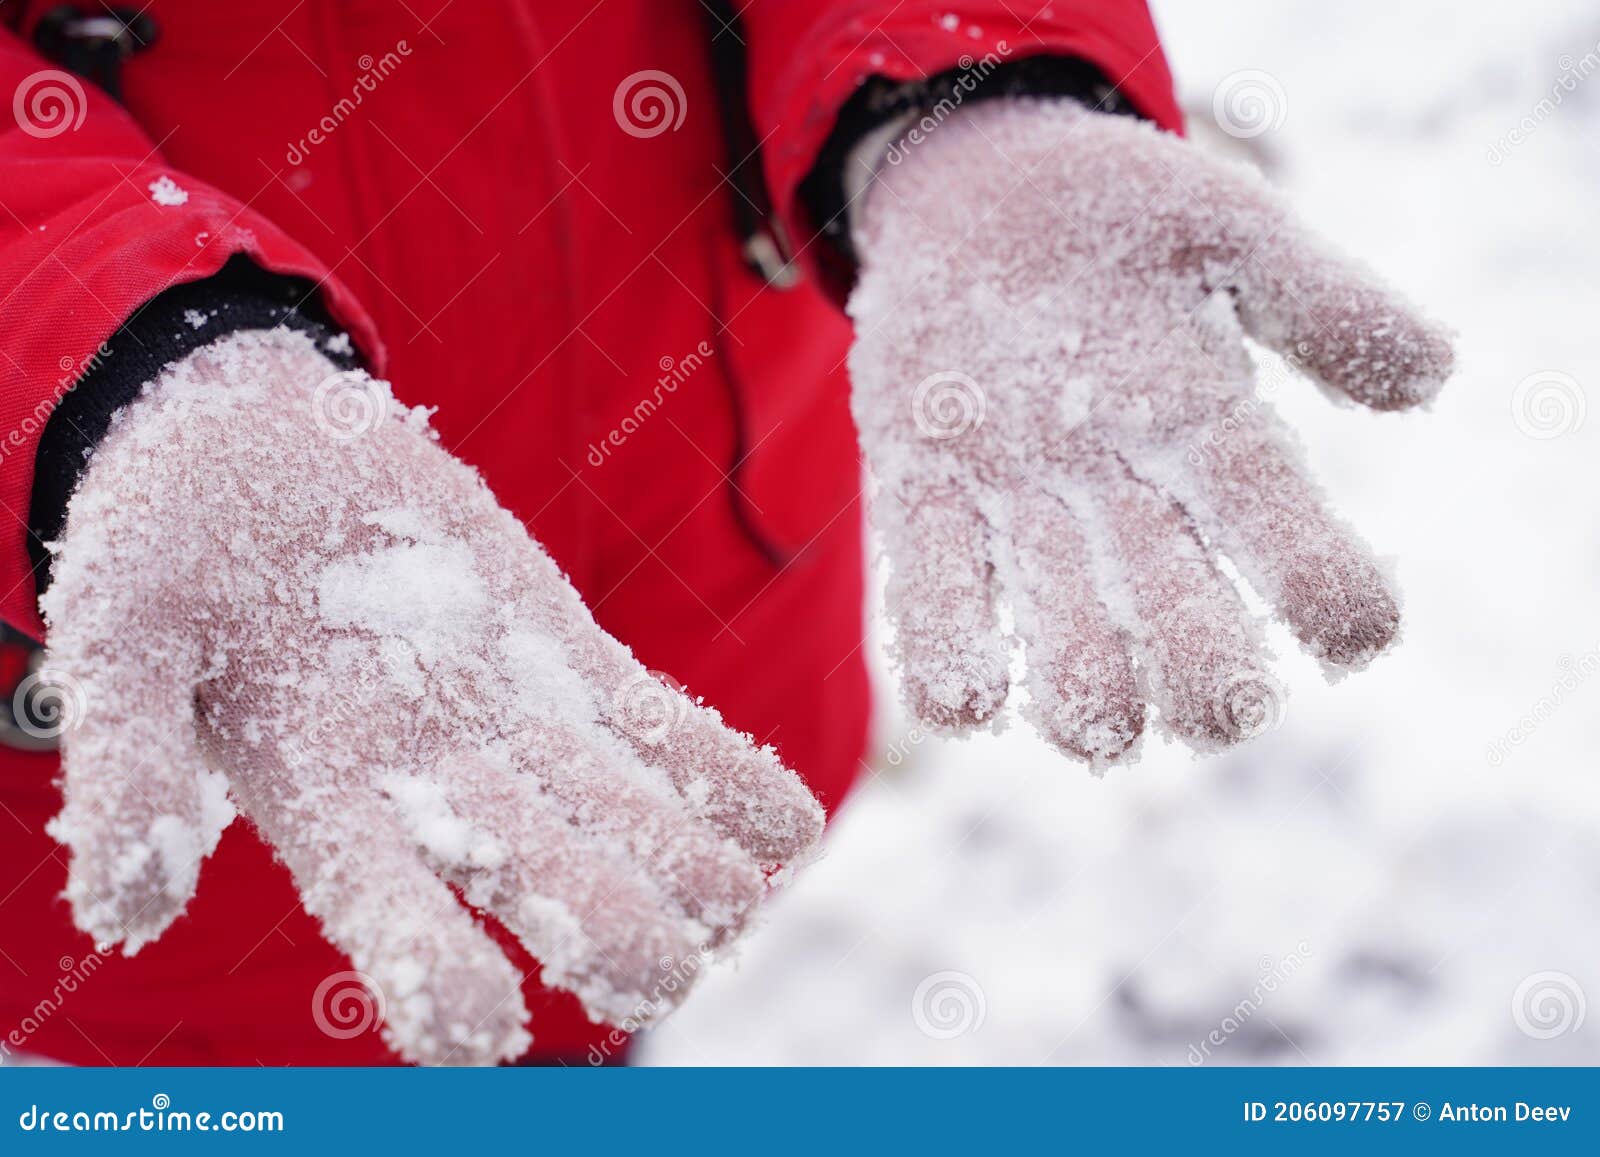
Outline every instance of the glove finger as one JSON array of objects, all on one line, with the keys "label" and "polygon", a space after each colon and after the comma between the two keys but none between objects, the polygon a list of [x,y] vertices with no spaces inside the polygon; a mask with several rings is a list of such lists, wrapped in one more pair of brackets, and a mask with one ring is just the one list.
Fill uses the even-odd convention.
[{"label": "glove finger", "polygon": [[514,765],[531,775],[568,821],[615,854],[639,862],[690,917],[711,928],[713,944],[741,928],[766,891],[766,876],[744,851],[694,814],[663,773],[645,764],[608,732],[580,733],[550,720],[532,720],[510,758]]},{"label": "glove finger", "polygon": [[885,607],[895,630],[893,648],[900,670],[904,700],[911,714],[930,729],[959,731],[991,724],[1003,710],[1009,687],[1009,658],[996,613],[997,586],[991,555],[991,528],[971,495],[957,483],[915,475],[897,486],[884,485],[874,509],[890,564]]},{"label": "glove finger", "polygon": [[692,699],[680,688],[630,660],[631,673],[616,671],[604,686],[616,689],[601,701],[604,721],[644,760],[663,771],[693,812],[765,867],[794,866],[813,856],[826,819],[822,808],[797,774],[785,767],[771,747],[758,747],[750,737],[730,729],[715,709]]},{"label": "glove finger", "polygon": [[676,1006],[697,976],[706,929],[685,916],[679,904],[647,877],[637,863],[571,824],[531,778],[483,758],[469,757],[456,765],[442,766],[421,777],[396,777],[383,785],[409,830],[435,867],[476,906],[494,912],[541,963],[544,983],[574,992],[591,1014],[613,1024],[642,1020],[663,1007]]},{"label": "glove finger", "polygon": [[1199,750],[1215,750],[1253,736],[1277,718],[1283,694],[1266,668],[1264,653],[1237,592],[1215,566],[1210,553],[1183,512],[1167,497],[1135,476],[1118,458],[1098,462],[1091,477],[1098,527],[1119,566],[1121,591],[1112,598],[1126,600],[1136,618],[1142,658],[1166,726]]},{"label": "glove finger", "polygon": [[1030,483],[1023,486],[1005,506],[1012,558],[1001,555],[1004,584],[1013,605],[1017,632],[1027,648],[1028,685],[1033,701],[1027,714],[1044,736],[1065,753],[1099,766],[1124,754],[1144,731],[1145,707],[1137,689],[1127,640],[1098,594],[1088,544],[1077,521],[1061,499]]},{"label": "glove finger", "polygon": [[[307,911],[321,922],[326,938],[372,981],[384,1018],[384,1037],[405,1059],[422,1064],[485,1065],[519,1056],[530,1044],[519,972],[414,849],[415,841],[390,802],[375,793],[286,797],[269,788],[240,799],[244,808],[290,869]],[[252,774],[239,782],[286,783]]]},{"label": "glove finger", "polygon": [[1386,648],[1399,632],[1399,608],[1389,584],[1361,539],[1329,512],[1289,451],[1275,421],[1263,415],[1190,453],[1189,464],[1174,473],[1173,486],[1182,494],[1185,506],[1265,597],[1276,604],[1301,642],[1316,656],[1345,667],[1360,667]]},{"label": "glove finger", "polygon": [[1248,333],[1310,374],[1362,404],[1381,410],[1405,409],[1433,398],[1453,370],[1454,354],[1449,331],[1432,322],[1370,270],[1341,255],[1305,228],[1273,189],[1252,169],[1211,158],[1179,144],[1186,160],[1184,186],[1196,208],[1194,251],[1208,254],[1212,267],[1205,271],[1208,283],[1236,291],[1239,316]]},{"label": "glove finger", "polygon": [[752,738],[729,727],[716,709],[697,701],[669,676],[645,669],[622,644],[591,623],[575,626],[574,665],[594,682],[601,720],[637,758],[655,768],[670,782],[690,811],[766,868],[800,865],[814,854],[826,820],[822,808],[798,775],[785,766],[772,748],[758,746]]},{"label": "glove finger", "polygon": [[192,640],[182,635],[126,633],[125,609],[87,597],[95,577],[92,569],[63,568],[45,603],[53,639],[48,664],[38,675],[32,697],[46,712],[37,722],[61,739],[63,807],[48,831],[70,851],[67,894],[77,926],[103,944],[121,942],[129,955],[160,935],[183,910],[196,890],[201,863],[213,850],[234,813],[223,774],[208,769],[197,744],[193,695],[201,662]]},{"label": "glove finger", "polygon": [[[561,643],[561,659],[586,684],[600,721],[643,762],[659,769],[689,809],[763,865],[796,864],[811,854],[821,834],[825,815],[799,776],[782,764],[776,753],[728,727],[715,709],[696,702],[675,685],[657,677],[640,665],[626,646],[602,630],[552,560],[518,528],[501,539],[506,545],[504,567],[514,586],[513,596],[518,607],[537,608],[545,625]],[[535,665],[549,660],[537,646],[526,656]],[[518,656],[512,653],[510,666],[517,667]]]}]

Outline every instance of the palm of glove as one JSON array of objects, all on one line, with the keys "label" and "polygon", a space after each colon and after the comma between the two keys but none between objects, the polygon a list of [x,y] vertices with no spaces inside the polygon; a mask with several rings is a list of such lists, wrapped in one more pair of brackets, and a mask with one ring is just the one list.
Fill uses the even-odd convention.
[{"label": "palm of glove", "polygon": [[1451,369],[1448,340],[1370,278],[1310,240],[1258,178],[1145,125],[1063,103],[994,101],[954,117],[875,181],[855,231],[864,267],[850,306],[859,333],[851,358],[854,410],[867,460],[880,485],[876,513],[892,566],[888,602],[910,708],[933,727],[963,729],[994,720],[1008,695],[1008,649],[995,615],[1003,591],[1028,654],[1030,717],[1057,747],[1097,765],[1127,753],[1146,725],[1146,702],[1155,702],[1166,726],[1195,748],[1212,749],[1253,735],[1278,707],[1258,632],[1212,554],[1220,548],[1279,609],[1305,647],[1334,666],[1359,667],[1390,643],[1399,626],[1395,600],[1365,547],[1324,508],[1287,447],[1285,432],[1255,389],[1246,333],[1287,355],[1296,367],[1375,409],[1403,408],[1430,398]]},{"label": "palm of glove", "polygon": [[134,952],[180,914],[235,804],[276,848],[327,934],[380,988],[390,1040],[412,1060],[474,1064],[517,1055],[528,1043],[519,974],[450,891],[497,916],[542,961],[545,982],[573,990],[598,1020],[642,1019],[682,998],[705,950],[739,932],[773,868],[805,856],[821,831],[821,811],[795,775],[640,665],[597,626],[559,570],[471,471],[432,443],[424,415],[395,405],[384,383],[338,372],[300,335],[239,334],[176,365],[116,421],[75,495],[46,605],[53,664],[81,685],[83,717],[65,741],[64,808],[54,832],[72,850],[68,895],[80,927]]}]

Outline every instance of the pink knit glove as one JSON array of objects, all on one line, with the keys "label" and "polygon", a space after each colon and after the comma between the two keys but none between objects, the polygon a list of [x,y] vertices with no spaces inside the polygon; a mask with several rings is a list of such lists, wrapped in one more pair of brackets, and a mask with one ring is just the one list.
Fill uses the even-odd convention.
[{"label": "pink knit glove", "polygon": [[1309,651],[1338,668],[1358,668],[1391,643],[1399,627],[1395,598],[1364,544],[1322,505],[1272,411],[1255,390],[1245,334],[1286,355],[1297,368],[1375,410],[1405,409],[1431,399],[1452,370],[1448,337],[1366,272],[1312,239],[1259,177],[1135,120],[1090,112],[1073,103],[997,99],[958,113],[882,169],[854,227],[863,272],[849,306],[859,335],[851,358],[854,415],[878,490],[876,514],[892,568],[888,599],[909,707],[930,727],[962,730],[994,721],[1008,694],[1008,647],[995,614],[1003,590],[1028,657],[1029,718],[1056,747],[1097,765],[1126,754],[1145,728],[1147,699],[1170,731],[1197,749],[1215,749],[1260,731],[1280,706],[1257,628],[1214,559],[1219,550],[1270,600]]},{"label": "pink knit glove", "polygon": [[400,408],[383,382],[335,369],[302,335],[252,332],[230,336],[174,365],[118,416],[81,480],[44,604],[56,677],[70,682],[82,715],[64,739],[64,807],[52,831],[71,851],[67,895],[80,928],[131,953],[164,932],[195,892],[200,865],[239,808],[276,849],[329,938],[382,993],[388,1040],[416,1062],[485,1063],[518,1055],[529,1043],[519,974],[450,890],[501,919],[542,963],[544,981],[574,991],[597,1020],[643,1019],[678,1000],[700,968],[697,953],[738,933],[776,867],[803,860],[818,839],[824,817],[808,790],[773,756],[637,664],[627,648],[601,631],[556,566],[473,472],[434,444],[424,411]]}]

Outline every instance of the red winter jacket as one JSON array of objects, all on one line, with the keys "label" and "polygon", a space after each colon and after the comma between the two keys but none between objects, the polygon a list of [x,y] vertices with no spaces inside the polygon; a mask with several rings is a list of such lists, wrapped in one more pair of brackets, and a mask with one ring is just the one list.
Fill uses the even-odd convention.
[{"label": "red winter jacket", "polygon": [[[170,286],[210,278],[236,253],[269,271],[315,281],[322,305],[406,404],[432,404],[445,447],[475,466],[573,578],[603,627],[721,709],[731,724],[774,744],[831,808],[849,787],[863,751],[868,718],[858,466],[843,369],[849,326],[817,273],[823,240],[797,194],[845,103],[868,76],[915,80],[987,57],[1069,56],[1095,65],[1143,114],[1176,128],[1170,81],[1144,0],[750,0],[727,28],[696,0],[505,0],[493,3],[152,0],[145,40],[120,66],[121,106],[88,80],[66,74],[33,47],[48,1],[0,4],[0,510],[0,616],[42,638],[26,541],[35,444],[54,405],[131,315]],[[227,832],[185,917],[135,958],[97,957],[61,901],[66,857],[43,830],[59,806],[55,755],[1,750],[0,768],[0,1049],[83,1063],[384,1063],[393,1059],[376,1033],[329,1034],[312,1006],[321,982],[350,965],[322,940],[281,867],[243,822]],[[762,156],[766,188],[806,273],[790,290],[766,286],[741,260],[724,123],[712,63],[713,32],[748,44],[748,126]],[[539,988],[528,983],[536,1056],[581,1058],[602,1035],[568,998]],[[667,95],[664,122],[631,97],[650,82]]]}]

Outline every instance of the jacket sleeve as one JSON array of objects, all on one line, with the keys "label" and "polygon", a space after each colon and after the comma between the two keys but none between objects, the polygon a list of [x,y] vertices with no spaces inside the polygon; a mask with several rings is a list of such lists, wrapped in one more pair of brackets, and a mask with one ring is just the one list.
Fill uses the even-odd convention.
[{"label": "jacket sleeve", "polygon": [[321,261],[248,205],[165,164],[158,147],[112,99],[83,79],[53,67],[8,27],[0,27],[0,99],[0,155],[0,619],[35,638],[43,639],[28,545],[28,517],[38,442],[48,419],[64,395],[108,356],[109,340],[146,304],[173,287],[209,278],[239,254],[267,272],[305,279],[314,285],[329,316],[350,334],[376,372],[382,372],[383,353],[371,320]]},{"label": "jacket sleeve", "polygon": [[1027,60],[1051,57],[1090,65],[1132,110],[1176,133],[1183,128],[1171,77],[1146,0],[1054,0],[1046,7],[1000,0],[755,0],[741,11],[748,44],[750,117],[762,148],[766,179],[776,214],[803,263],[837,291],[837,268],[828,267],[828,246],[817,244],[829,223],[812,219],[800,190],[852,97],[872,79],[910,83],[957,71],[967,76],[961,91],[981,96],[986,79]]}]

